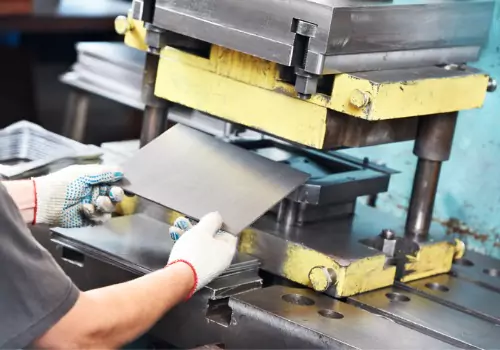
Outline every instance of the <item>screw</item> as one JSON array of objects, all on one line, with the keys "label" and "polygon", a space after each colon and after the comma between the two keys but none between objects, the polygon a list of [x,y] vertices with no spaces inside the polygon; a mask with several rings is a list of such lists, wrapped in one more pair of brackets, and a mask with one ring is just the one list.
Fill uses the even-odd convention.
[{"label": "screw", "polygon": [[381,231],[380,236],[385,239],[390,240],[394,240],[396,236],[395,232],[389,229],[385,229]]},{"label": "screw", "polygon": [[356,107],[358,108],[362,108],[368,105],[370,101],[370,95],[366,92],[364,92],[358,89],[356,89],[351,93],[350,98],[350,103]]},{"label": "screw", "polygon": [[330,268],[327,268],[323,266],[316,266],[311,269],[309,273],[309,279],[311,283],[314,290],[319,292],[323,292],[329,289],[336,281],[336,274],[334,270]]},{"label": "screw", "polygon": [[490,77],[489,78],[487,87],[487,91],[490,92],[494,92],[497,88],[497,81],[494,79]]}]

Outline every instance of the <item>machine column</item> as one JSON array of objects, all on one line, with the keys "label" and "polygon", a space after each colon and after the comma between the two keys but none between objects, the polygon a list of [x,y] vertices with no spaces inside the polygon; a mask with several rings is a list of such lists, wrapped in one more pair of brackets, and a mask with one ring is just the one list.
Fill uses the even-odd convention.
[{"label": "machine column", "polygon": [[142,99],[145,104],[145,108],[144,112],[143,121],[140,138],[140,147],[144,146],[158,136],[164,131],[168,109],[168,101],[159,98],[154,95],[154,90],[158,67],[159,60],[159,56],[154,54],[148,53],[146,57],[145,69],[144,70],[142,93]]},{"label": "machine column", "polygon": [[414,149],[414,154],[419,157],[415,174],[405,230],[405,235],[419,241],[426,239],[429,232],[442,162],[449,159],[456,123],[458,112],[453,112],[430,116],[426,116],[420,117]]}]

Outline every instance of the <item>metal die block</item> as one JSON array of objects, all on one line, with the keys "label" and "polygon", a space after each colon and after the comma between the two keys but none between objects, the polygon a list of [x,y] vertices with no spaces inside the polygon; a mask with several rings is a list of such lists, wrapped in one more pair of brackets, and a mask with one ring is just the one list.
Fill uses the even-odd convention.
[{"label": "metal die block", "polygon": [[[342,113],[372,121],[451,112],[481,107],[485,99],[489,76],[473,68],[466,68],[462,70],[450,70],[443,67],[431,67],[378,71],[371,71],[336,75],[331,99],[328,107]],[[363,100],[360,95],[364,96]]]},{"label": "metal die block", "polygon": [[253,226],[242,233],[239,247],[240,251],[256,257],[262,262],[262,269],[309,287],[315,287],[310,279],[312,269],[319,267],[333,270],[335,278],[324,293],[337,297],[349,296],[392,285],[397,276],[403,280],[411,280],[449,272],[455,252],[455,244],[442,238],[445,233],[437,226],[432,226],[432,232],[436,241],[415,244],[411,250],[403,249],[404,254],[400,256],[401,266],[394,262],[392,257],[386,257],[382,249],[367,243],[386,228],[402,235],[404,224],[402,220],[363,205],[358,205],[353,216],[342,217],[299,226],[278,222],[273,214],[267,214],[255,222]]},{"label": "metal die block", "polygon": [[[405,125],[406,132],[394,132],[395,128],[388,123],[378,127],[370,123],[359,125],[342,122],[342,114],[370,121],[383,121],[481,107],[485,96],[489,77],[485,74],[471,69],[463,71],[432,67],[427,67],[402,70],[377,71],[335,75],[333,86],[324,88],[324,93],[316,93],[307,100],[298,99],[293,85],[281,79],[279,67],[275,63],[213,45],[209,58],[200,57],[167,46],[161,51],[157,83],[155,87],[156,96],[205,112],[231,122],[242,125],[304,145],[322,149],[342,145],[367,145],[408,139],[414,137],[415,129],[409,124]],[[355,134],[361,141],[348,140],[344,137]],[[346,131],[339,135],[337,118]],[[388,134],[385,138],[380,136],[374,140],[373,135]],[[356,128],[364,130],[360,136]],[[385,132],[378,132],[379,127]],[[328,111],[334,111],[340,115]]]},{"label": "metal die block", "polygon": [[496,292],[473,283],[447,274],[444,274],[406,283],[398,283],[397,285],[410,291],[421,295],[437,302],[476,316],[500,325],[500,304],[496,302],[500,295]]},{"label": "metal die block", "polygon": [[[229,328],[238,338],[239,344],[244,344],[248,347],[269,348],[304,348],[355,349],[447,348],[451,346],[434,338],[380,317],[348,304],[308,290],[275,286],[229,298],[229,306],[232,310],[232,321]],[[276,328],[281,330],[278,334],[274,333]],[[259,337],[255,336],[257,330]]]},{"label": "metal die block", "polygon": [[456,309],[441,304],[421,296],[395,287],[391,287],[355,296],[349,298],[348,302],[376,314],[384,316],[410,328],[412,328],[458,347],[465,348],[486,349],[495,348],[500,340],[496,325]]},{"label": "metal die block", "polygon": [[464,257],[453,262],[451,274],[462,279],[466,279],[482,286],[496,291],[500,293],[500,261],[496,259],[471,251],[467,251]]}]

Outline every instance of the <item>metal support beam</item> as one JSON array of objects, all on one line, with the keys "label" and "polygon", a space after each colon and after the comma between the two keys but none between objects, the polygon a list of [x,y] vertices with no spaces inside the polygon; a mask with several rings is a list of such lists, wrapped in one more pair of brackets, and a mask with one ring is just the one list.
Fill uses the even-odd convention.
[{"label": "metal support beam", "polygon": [[168,110],[168,102],[155,96],[154,91],[158,67],[159,56],[147,53],[143,79],[142,98],[146,106],[144,112],[143,122],[140,139],[140,147],[144,146],[158,136],[164,131]]},{"label": "metal support beam", "polygon": [[430,116],[420,117],[414,149],[414,154],[419,157],[418,163],[416,169],[406,224],[405,231],[405,235],[419,241],[427,238],[431,222],[441,166],[442,162],[449,159],[458,112],[454,112]]},{"label": "metal support beam", "polygon": [[63,135],[79,142],[83,142],[85,135],[87,121],[87,117],[89,105],[89,95],[81,90],[73,89],[68,97],[65,115],[65,118],[63,131]]}]

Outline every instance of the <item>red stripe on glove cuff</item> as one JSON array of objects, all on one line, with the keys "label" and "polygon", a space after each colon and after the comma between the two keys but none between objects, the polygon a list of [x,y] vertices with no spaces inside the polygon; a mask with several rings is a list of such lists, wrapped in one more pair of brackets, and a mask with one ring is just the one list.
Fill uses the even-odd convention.
[{"label": "red stripe on glove cuff", "polygon": [[170,266],[176,263],[183,263],[190,267],[191,270],[193,274],[194,280],[194,284],[187,297],[186,300],[190,299],[192,297],[196,290],[198,285],[198,278],[197,273],[194,267],[191,263],[187,261],[182,259],[177,259],[179,260],[175,260],[169,263],[168,264],[166,267]]},{"label": "red stripe on glove cuff", "polygon": [[36,183],[34,179],[32,179],[34,195],[34,209],[32,225],[34,225],[36,224],[37,208],[38,210],[37,196]]}]

